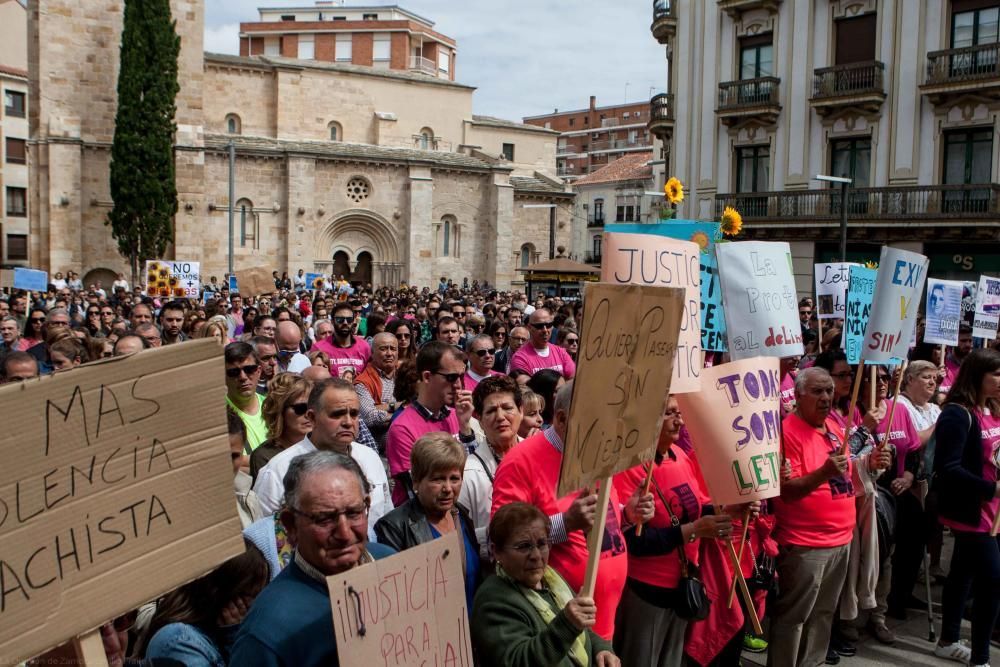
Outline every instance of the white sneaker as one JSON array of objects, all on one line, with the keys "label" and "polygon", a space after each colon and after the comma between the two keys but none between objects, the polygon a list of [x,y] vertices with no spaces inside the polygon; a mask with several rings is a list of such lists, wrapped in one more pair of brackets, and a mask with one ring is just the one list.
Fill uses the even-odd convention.
[{"label": "white sneaker", "polygon": [[936,645],[933,652],[935,656],[945,659],[951,660],[965,664],[969,663],[971,659],[971,649],[967,646],[960,642],[955,642],[946,646]]}]

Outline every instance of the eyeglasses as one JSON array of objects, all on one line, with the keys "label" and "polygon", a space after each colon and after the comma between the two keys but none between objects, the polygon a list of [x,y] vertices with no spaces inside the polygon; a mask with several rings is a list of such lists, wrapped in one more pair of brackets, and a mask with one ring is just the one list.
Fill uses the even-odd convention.
[{"label": "eyeglasses", "polygon": [[537,549],[541,553],[548,553],[552,545],[552,541],[548,539],[544,539],[536,542],[521,542],[510,546],[509,549],[523,556],[530,555],[533,550]]},{"label": "eyeglasses", "polygon": [[445,379],[446,382],[450,384],[454,384],[461,380],[465,377],[465,372],[457,373],[442,373],[438,371],[433,371],[433,374],[438,375]]},{"label": "eyeglasses", "polygon": [[30,318],[29,321],[32,324],[41,324],[45,322],[45,318]]},{"label": "eyeglasses", "polygon": [[259,364],[248,364],[248,365],[232,368],[227,368],[225,371],[227,377],[232,378],[239,378],[241,373],[245,373],[248,377],[256,373],[259,368]]},{"label": "eyeglasses", "polygon": [[577,338],[566,338],[565,341],[567,345],[578,345],[579,343],[579,339]]},{"label": "eyeglasses", "polygon": [[527,341],[527,338],[522,336],[511,336],[510,339],[513,342],[518,342],[523,343]]},{"label": "eyeglasses", "polygon": [[48,322],[50,328],[61,327],[69,327],[69,321],[53,320]]},{"label": "eyeglasses", "polygon": [[399,339],[409,339],[411,338],[411,334],[407,333],[396,333],[395,336]]},{"label": "eyeglasses", "polygon": [[340,523],[341,518],[345,518],[350,526],[358,525],[363,522],[367,522],[367,506],[363,505],[358,507],[348,508],[343,511],[337,511],[317,513],[306,512],[293,507],[287,508],[293,513],[307,519],[319,528],[326,530],[332,529]]},{"label": "eyeglasses", "polygon": [[349,324],[354,321],[354,317],[337,316],[339,317],[334,317],[334,321],[338,324]]},{"label": "eyeglasses", "polygon": [[835,373],[831,373],[831,377],[837,379],[844,379],[852,377],[852,373],[848,371],[847,372]]},{"label": "eyeglasses", "polygon": [[305,402],[299,402],[287,406],[298,416],[303,416],[307,411],[309,405]]},{"label": "eyeglasses", "polygon": [[799,310],[800,315],[810,315],[812,314],[812,310],[803,309],[805,310]]},{"label": "eyeglasses", "polygon": [[103,316],[112,316],[115,314],[114,311],[108,310],[106,311],[102,311],[101,314]]},{"label": "eyeglasses", "polygon": [[877,375],[876,379],[877,383],[883,383],[888,384],[890,381],[890,377],[887,375],[883,375],[879,374],[881,375]]},{"label": "eyeglasses", "polygon": [[537,330],[549,329],[553,328],[554,324],[551,320],[548,322],[542,322],[530,323],[531,327]]},{"label": "eyeglasses", "polygon": [[484,348],[475,351],[476,355],[481,358],[487,356],[495,356],[496,350],[493,348]]},{"label": "eyeglasses", "polygon": [[453,311],[453,316],[457,318],[466,316],[466,311]]}]

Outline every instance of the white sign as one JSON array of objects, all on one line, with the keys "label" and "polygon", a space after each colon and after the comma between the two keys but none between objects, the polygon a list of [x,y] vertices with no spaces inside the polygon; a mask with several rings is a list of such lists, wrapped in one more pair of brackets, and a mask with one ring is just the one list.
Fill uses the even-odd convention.
[{"label": "white sign", "polygon": [[927,283],[928,291],[925,324],[924,342],[939,345],[958,345],[959,326],[962,322],[963,313],[962,306],[964,283],[960,281],[947,281],[929,278]]},{"label": "white sign", "polygon": [[759,356],[784,357],[803,354],[801,327],[798,314],[798,302],[789,244],[785,242],[746,242],[717,243],[716,249],[726,318],[728,340],[731,357],[734,361]]},{"label": "white sign", "polygon": [[914,332],[919,306],[927,276],[929,261],[924,255],[883,245],[881,254],[871,314],[867,325],[861,354],[864,360],[872,363],[895,364],[906,358]]},{"label": "white sign", "polygon": [[816,264],[814,268],[816,297],[816,311],[818,319],[844,319],[846,312],[846,300],[849,283],[849,271],[851,266],[856,266],[856,264],[843,262],[845,263],[834,263]]},{"label": "white sign", "polygon": [[147,260],[146,265],[146,295],[151,297],[168,298],[198,298],[200,290],[200,262],[156,260]]},{"label": "white sign", "polygon": [[973,336],[993,341],[996,337],[1000,315],[1000,279],[981,275],[978,287],[974,320],[973,325]]}]

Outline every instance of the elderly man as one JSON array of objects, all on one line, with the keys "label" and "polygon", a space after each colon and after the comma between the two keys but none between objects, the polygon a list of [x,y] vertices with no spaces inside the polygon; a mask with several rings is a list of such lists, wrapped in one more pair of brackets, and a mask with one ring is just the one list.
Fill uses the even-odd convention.
[{"label": "elderly man", "polygon": [[553,330],[554,320],[550,311],[544,308],[540,308],[533,311],[529,318],[530,340],[529,344],[523,345],[514,354],[511,361],[511,370],[520,369],[525,371],[532,375],[541,369],[554,369],[569,381],[575,374],[575,363],[564,349],[555,345],[550,345],[549,341]]},{"label": "elderly man", "polygon": [[[560,389],[555,398],[553,423],[548,429],[521,442],[504,455],[502,464],[497,468],[493,486],[492,514],[505,505],[514,502],[525,502],[536,506],[548,515],[552,522],[549,565],[559,572],[573,590],[579,590],[583,582],[588,558],[587,536],[597,513],[597,495],[589,488],[557,498],[556,491],[559,479],[573,385],[571,381]],[[616,490],[611,487],[608,507],[599,509],[607,513],[607,522],[602,541],[600,562],[593,597],[597,606],[597,619],[592,631],[610,641],[613,635],[615,614],[624,588],[627,572],[627,557],[625,540],[622,531],[623,519],[632,525],[652,519],[654,505],[652,494],[643,494],[641,485],[622,508]]]},{"label": "elderly man", "polygon": [[183,333],[182,329],[184,320],[184,306],[178,301],[173,301],[164,305],[161,310],[160,316],[161,334],[164,346],[185,341],[187,340],[187,335]]},{"label": "elderly man", "polygon": [[156,325],[151,322],[148,322],[137,325],[134,329],[135,333],[143,338],[148,343],[150,347],[157,348],[162,347],[162,341],[160,332]]},{"label": "elderly man", "polygon": [[464,380],[465,389],[471,392],[475,390],[476,386],[487,377],[500,374],[494,370],[496,355],[495,345],[491,336],[487,334],[479,334],[469,340],[467,349],[469,368],[466,373]]},{"label": "elderly man", "polygon": [[354,334],[354,329],[356,316],[352,306],[346,303],[340,303],[333,309],[334,335],[330,338],[317,340],[311,349],[323,351],[330,357],[330,374],[334,377],[347,377],[354,378],[363,371],[371,356],[371,349],[367,342],[361,337]]},{"label": "elderly man", "polygon": [[295,550],[292,561],[258,596],[240,627],[230,657],[229,665],[335,667],[340,664],[334,635],[332,610],[325,578],[393,554],[392,548],[368,542],[367,528],[370,503],[367,480],[353,459],[341,453],[321,450],[300,455],[288,462],[282,486],[283,504],[280,519]]},{"label": "elderly man", "polygon": [[43,328],[45,343],[28,348],[27,352],[36,359],[41,374],[46,375],[54,371],[49,354],[49,346],[54,340],[54,333],[61,330],[68,332],[71,320],[68,309],[62,308],[52,308],[47,314]]},{"label": "elderly man", "polygon": [[227,345],[224,351],[227,394],[226,399],[227,406],[233,409],[243,422],[246,428],[248,445],[251,451],[256,448],[268,438],[268,429],[264,420],[262,407],[263,398],[256,390],[261,372],[260,364],[252,346],[244,342],[234,342]]},{"label": "elderly man", "polygon": [[28,379],[39,377],[39,368],[38,363],[34,357],[25,352],[16,351],[10,353],[5,356],[0,364],[0,370],[2,370],[2,382],[6,383],[21,382]]},{"label": "elderly man", "polygon": [[132,309],[129,317],[131,328],[136,331],[141,324],[153,324],[153,312],[151,307],[144,303],[136,303]]},{"label": "elderly man", "polygon": [[329,319],[321,318],[316,320],[313,326],[314,339],[316,342],[323,341],[329,341],[334,334],[334,327],[332,322]]},{"label": "elderly man", "polygon": [[380,518],[394,508],[389,497],[388,480],[380,458],[374,450],[356,443],[359,426],[360,407],[354,388],[350,383],[339,378],[328,378],[313,387],[308,400],[307,416],[313,425],[313,431],[300,442],[279,453],[260,470],[253,489],[265,514],[273,514],[279,510],[282,502],[282,481],[291,462],[297,456],[318,450],[336,452],[352,458],[360,467],[371,489],[370,511],[368,516],[370,527]]},{"label": "elderly man", "polygon": [[375,335],[372,341],[372,357],[366,368],[355,380],[355,388],[359,397],[362,421],[374,435],[380,446],[384,445],[385,436],[395,408],[394,384],[398,354],[398,344],[394,334],[383,332]]},{"label": "elderly man", "polygon": [[776,525],[773,535],[780,548],[776,566],[781,584],[778,596],[771,609],[772,619],[768,666],[816,666],[826,661],[834,615],[848,569],[849,551],[856,520],[854,491],[851,474],[851,460],[844,453],[844,432],[830,414],[833,401],[834,381],[825,369],[815,367],[802,370],[795,379],[796,409],[784,419],[782,431],[785,475],[781,485],[781,496],[773,501]]},{"label": "elderly man", "polygon": [[261,372],[257,387],[257,393],[266,396],[268,392],[268,383],[278,374],[277,347],[274,339],[267,336],[259,335],[253,337],[250,341],[261,367]]},{"label": "elderly man", "polygon": [[136,334],[125,334],[117,339],[113,348],[113,356],[122,356],[142,351],[149,348],[149,343],[143,338]]},{"label": "elderly man", "polygon": [[18,342],[20,339],[20,328],[15,317],[8,315],[0,319],[0,340],[2,340],[2,345],[0,345],[0,350],[7,352],[16,350]]},{"label": "elderly man", "polygon": [[302,333],[298,325],[290,321],[277,323],[276,334],[278,372],[300,373],[311,365],[308,357],[300,352]]}]

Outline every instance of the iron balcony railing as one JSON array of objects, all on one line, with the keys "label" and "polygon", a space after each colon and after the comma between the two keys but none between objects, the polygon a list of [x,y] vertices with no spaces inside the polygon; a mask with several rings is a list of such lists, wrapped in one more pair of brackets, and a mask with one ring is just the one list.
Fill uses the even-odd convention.
[{"label": "iron balcony railing", "polygon": [[1000,61],[1000,42],[981,45],[944,50],[928,53],[927,76],[927,84],[941,84],[988,79],[1000,76],[998,65]]},{"label": "iron balcony railing", "polygon": [[661,19],[674,17],[674,9],[672,0],[653,0],[653,20],[655,22]]},{"label": "iron balcony railing", "polygon": [[884,63],[876,61],[845,64],[814,70],[814,99],[825,99],[869,93],[875,93],[884,94],[883,80],[884,76]]},{"label": "iron balcony railing", "polygon": [[602,260],[602,256],[601,252],[589,251],[585,253],[585,263],[592,264],[600,264]]},{"label": "iron balcony railing", "polygon": [[662,121],[674,121],[674,94],[662,93],[651,98],[650,105],[650,125]]},{"label": "iron balcony railing", "polygon": [[778,105],[779,101],[778,97],[780,78],[768,76],[729,82],[719,83],[718,111],[732,111],[763,106]]},{"label": "iron balcony railing", "polygon": [[596,214],[591,214],[588,218],[588,227],[603,227],[605,223],[605,217],[604,213]]}]

